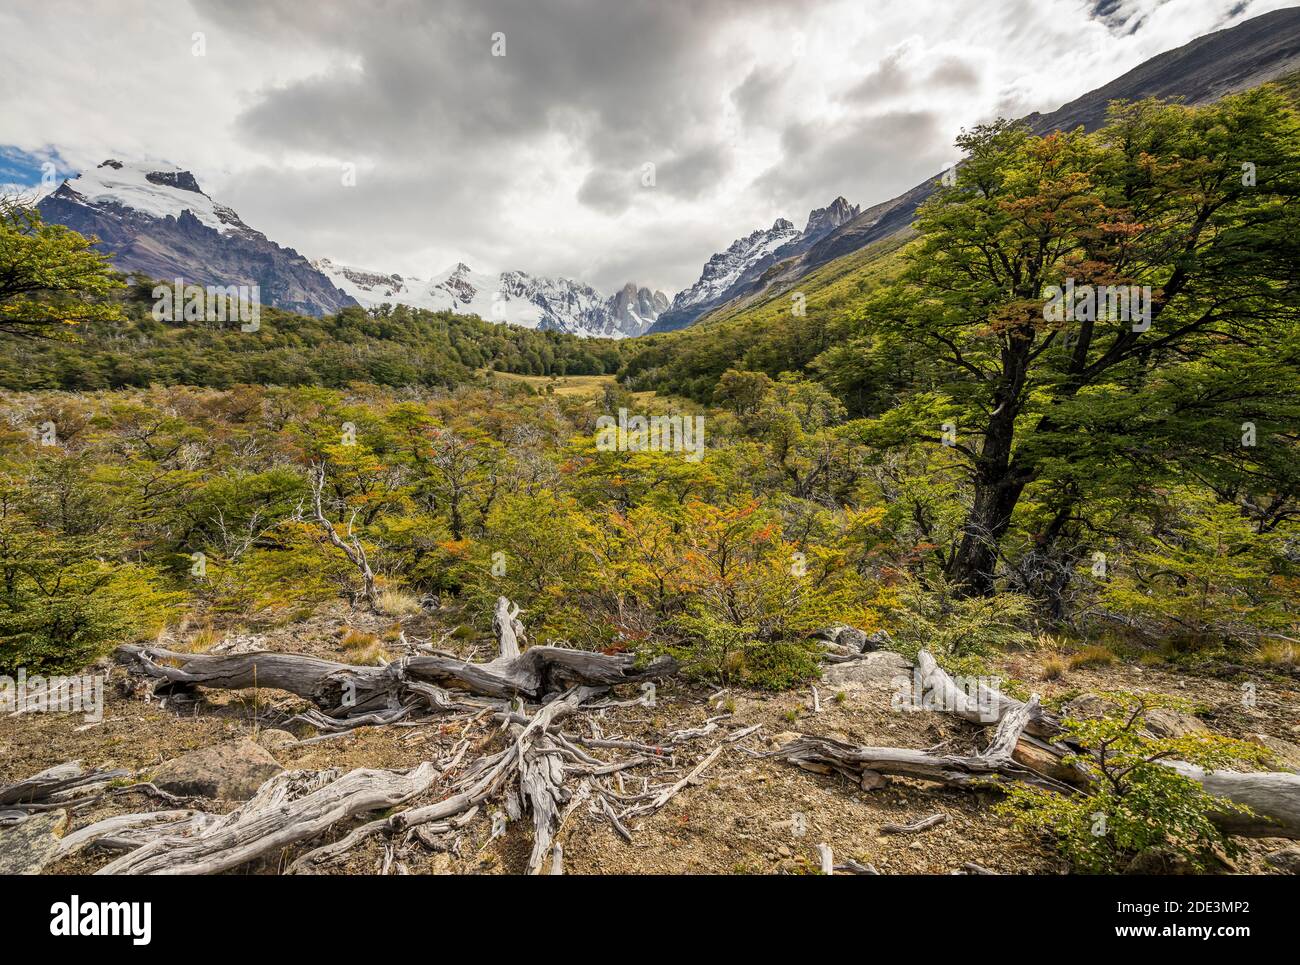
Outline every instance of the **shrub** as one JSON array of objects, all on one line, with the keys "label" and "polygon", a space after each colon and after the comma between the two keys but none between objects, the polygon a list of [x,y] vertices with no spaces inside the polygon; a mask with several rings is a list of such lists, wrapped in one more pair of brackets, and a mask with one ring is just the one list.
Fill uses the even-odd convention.
[{"label": "shrub", "polygon": [[377,642],[373,642],[365,646],[348,650],[349,659],[353,665],[362,666],[372,666],[391,661],[391,655]]},{"label": "shrub", "polygon": [[1155,695],[1109,693],[1100,695],[1114,707],[1106,716],[1093,720],[1065,720],[1065,738],[1085,751],[1066,755],[1063,761],[1080,765],[1092,779],[1087,791],[1069,796],[1034,787],[1014,787],[997,810],[1012,817],[1016,828],[1049,836],[1077,871],[1089,873],[1112,873],[1124,870],[1136,855],[1154,848],[1163,850],[1202,869],[1216,844],[1231,854],[1232,844],[1211,820],[1212,813],[1226,811],[1249,813],[1248,808],[1208,794],[1200,784],[1160,762],[1169,757],[1212,769],[1237,761],[1261,762],[1263,750],[1233,739],[1202,733],[1170,738],[1153,738],[1142,731],[1146,713],[1157,706],[1186,708],[1186,702]]},{"label": "shrub", "polygon": [[20,666],[29,673],[56,674],[76,671],[106,653],[112,646],[155,634],[165,625],[168,609],[180,600],[180,595],[162,590],[158,571],[148,567],[91,560],[67,568],[47,583],[16,581],[14,591],[0,596],[0,673],[14,675]]},{"label": "shrub", "polygon": [[753,626],[739,625],[713,615],[707,608],[696,604],[691,613],[679,615],[672,623],[687,635],[687,643],[668,649],[683,663],[683,671],[689,676],[705,678],[725,684],[737,683],[765,690],[784,690],[817,677],[820,672],[821,645],[811,641],[764,641],[755,638]]},{"label": "shrub", "polygon": [[377,638],[374,634],[353,628],[348,628],[340,642],[344,650],[357,650],[364,649],[373,645],[377,642]]},{"label": "shrub", "polygon": [[1043,680],[1055,680],[1061,678],[1068,668],[1067,662],[1055,654],[1044,659],[1041,676]]},{"label": "shrub", "polygon": [[898,651],[912,659],[920,649],[928,649],[943,664],[943,658],[979,657],[1010,647],[1028,645],[1034,639],[1027,629],[1031,616],[1031,601],[1019,594],[1003,593],[994,598],[964,597],[956,593],[953,587],[938,582],[929,590],[912,581],[898,590],[898,605],[892,615],[891,631]]},{"label": "shrub", "polygon": [[1295,644],[1285,641],[1270,641],[1259,646],[1255,652],[1255,658],[1261,663],[1279,666],[1295,667],[1300,661],[1300,649]]}]

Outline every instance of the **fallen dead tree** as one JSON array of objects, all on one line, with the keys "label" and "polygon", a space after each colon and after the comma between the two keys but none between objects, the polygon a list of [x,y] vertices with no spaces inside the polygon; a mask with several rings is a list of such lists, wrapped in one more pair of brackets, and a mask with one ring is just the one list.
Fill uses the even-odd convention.
[{"label": "fallen dead tree", "polygon": [[[968,694],[939,666],[928,652],[920,651],[915,668],[919,702],[917,709],[950,713],[979,724],[996,724],[995,735],[984,752],[970,755],[940,754],[925,750],[885,747],[858,747],[825,738],[806,736],[787,744],[773,753],[798,766],[821,773],[839,773],[867,789],[880,786],[886,776],[910,777],[957,787],[990,787],[1014,781],[1072,794],[1090,779],[1085,768],[1067,765],[1062,759],[1078,750],[1057,742],[1062,730],[1059,718],[1039,706],[1036,696],[1026,703],[981,686],[977,694]],[[1251,813],[1223,812],[1215,820],[1229,833],[1247,836],[1300,838],[1300,775],[1285,772],[1249,773],[1224,770],[1209,771],[1180,761],[1160,761],[1199,782],[1209,794],[1248,807]],[[1036,766],[1029,761],[1049,762],[1052,768]]]},{"label": "fallen dead tree", "polygon": [[289,873],[316,872],[343,858],[368,839],[382,837],[405,846],[456,833],[473,819],[487,802],[500,799],[509,821],[531,814],[533,845],[526,869],[530,874],[557,873],[563,868],[559,835],[570,816],[584,804],[595,819],[608,822],[624,839],[631,840],[626,821],[652,813],[695,782],[723,751],[720,743],[683,776],[658,785],[645,778],[640,793],[625,793],[622,772],[654,762],[677,770],[673,757],[639,755],[622,762],[604,762],[577,747],[578,736],[563,733],[560,722],[603,704],[587,704],[601,692],[593,688],[574,688],[528,715],[521,707],[470,722],[488,725],[499,719],[506,727],[506,748],[461,766],[472,737],[467,734],[444,760],[422,763],[406,772],[359,769],[341,775],[336,771],[282,773],[268,780],[251,800],[231,813],[220,816],[190,809],[113,816],[69,834],[60,853],[64,856],[92,847],[126,852],[96,872],[102,874],[206,874],[223,872],[314,838],[352,817],[405,804],[425,792],[437,792],[439,800],[364,823],[340,839],[306,852],[289,865]]},{"label": "fallen dead tree", "polygon": [[[163,833],[151,835],[139,846],[99,870],[96,874],[211,874],[234,868],[260,856],[313,837],[350,816],[400,804],[429,787],[440,773],[436,766],[426,761],[405,774],[361,768],[340,776],[335,772],[285,772],[270,779],[247,804],[213,821],[188,817],[184,826],[166,825]],[[94,835],[83,834],[83,847]],[[120,826],[108,832],[120,835]]]},{"label": "fallen dead tree", "polygon": [[804,737],[782,747],[777,753],[789,762],[818,773],[839,773],[866,789],[879,787],[884,776],[910,777],[957,787],[995,786],[1007,782],[1018,782],[1061,791],[1070,791],[1068,786],[1016,761],[1013,752],[1028,721],[1038,706],[1036,699],[1003,717],[989,746],[982,753],[969,755],[940,754],[925,750],[888,747],[858,747],[828,738]]},{"label": "fallen dead tree", "polygon": [[368,719],[365,723],[388,723],[416,709],[446,710],[453,702],[444,690],[453,689],[502,701],[520,697],[535,703],[573,687],[607,687],[656,679],[676,671],[678,665],[671,657],[660,657],[639,668],[632,654],[608,654],[541,645],[519,654],[518,641],[523,632],[517,619],[518,609],[503,597],[497,603],[500,655],[488,663],[473,663],[446,653],[432,653],[403,657],[383,667],[356,666],[304,655],[269,652],[233,654],[187,654],[156,647],[130,645],[117,648],[116,657],[131,670],[160,680],[154,692],[161,695],[190,691],[198,687],[221,689],[271,688],[286,691],[310,700],[323,714],[336,721],[381,715],[385,720]]},{"label": "fallen dead tree", "polygon": [[[394,850],[457,835],[491,800],[505,807],[493,817],[492,838],[503,832],[507,823],[531,814],[533,844],[527,867],[528,873],[560,873],[564,862],[558,836],[580,807],[630,841],[629,821],[653,813],[690,785],[722,754],[721,742],[686,771],[676,760],[682,746],[721,730],[714,718],[697,728],[673,733],[659,746],[604,735],[595,716],[585,717],[587,734],[561,729],[561,724],[587,712],[644,702],[600,700],[611,686],[657,678],[677,668],[667,657],[639,667],[631,655],[609,655],[552,647],[517,648],[526,637],[515,606],[500,598],[493,623],[499,638],[499,657],[487,663],[472,663],[444,653],[418,654],[382,667],[358,667],[301,655],[269,653],[191,655],[147,647],[119,647],[118,658],[134,671],[156,679],[161,694],[203,687],[281,689],[312,700],[317,709],[299,716],[323,730],[358,724],[391,724],[417,708],[433,712],[469,709],[459,744],[449,755],[402,772],[376,770],[289,772],[270,779],[247,804],[226,815],[176,810],[115,816],[70,834],[69,851],[93,847],[127,851],[100,871],[106,874],[217,873],[313,839],[353,817],[405,804],[430,791],[439,799],[361,824],[339,839],[302,854],[288,867],[291,872],[313,872],[345,857],[368,838],[385,838],[385,870],[394,864]],[[471,729],[493,727],[507,742],[502,750],[465,762],[468,746],[499,738]],[[624,773],[654,765],[660,775],[641,777],[639,791],[625,784]],[[590,752],[598,748],[631,753],[624,760],[602,760]]]}]

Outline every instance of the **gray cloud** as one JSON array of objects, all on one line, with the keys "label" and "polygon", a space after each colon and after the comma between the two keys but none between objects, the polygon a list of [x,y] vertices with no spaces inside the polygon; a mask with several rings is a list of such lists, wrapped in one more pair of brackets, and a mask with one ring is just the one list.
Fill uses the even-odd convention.
[{"label": "gray cloud", "polygon": [[[691,284],[710,253],[780,216],[802,224],[807,212],[840,194],[866,207],[906,189],[955,159],[951,141],[959,128],[997,115],[1049,109],[1192,37],[1283,5],[1283,0],[989,0],[978,12],[941,0],[865,6],[858,0],[392,0],[376,3],[286,0],[136,0],[131,18],[90,0],[0,6],[0,82],[7,104],[0,116],[0,144],[31,151],[51,146],[76,165],[89,166],[113,155],[167,160],[194,169],[204,187],[274,239],[303,252],[378,269],[427,274],[462,258],[476,267],[569,275],[611,292],[628,279],[669,290]],[[207,35],[207,57],[191,56],[191,34]],[[356,187],[339,183],[343,163],[356,164]],[[641,185],[642,164],[656,165],[654,189]],[[506,57],[491,56],[496,32],[505,34]]]},{"label": "gray cloud", "polygon": [[754,187],[773,202],[796,210],[824,205],[838,195],[873,203],[908,189],[941,168],[951,157],[950,138],[932,111],[903,111],[863,117],[850,123],[833,124],[817,121],[793,124],[782,133],[784,155],[781,164],[772,167],[755,180]]}]

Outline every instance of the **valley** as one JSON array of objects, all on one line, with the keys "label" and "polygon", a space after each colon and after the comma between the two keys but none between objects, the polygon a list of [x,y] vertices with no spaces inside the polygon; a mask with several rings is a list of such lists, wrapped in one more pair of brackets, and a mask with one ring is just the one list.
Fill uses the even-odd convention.
[{"label": "valley", "polygon": [[[142,147],[74,167],[27,136],[0,156],[15,185],[0,194],[0,873],[31,875],[565,875],[1052,876],[1054,889],[1089,876],[1284,876],[1300,871],[1300,9],[1225,9],[1184,26],[1190,0],[1058,10],[1063,30],[1084,29],[1113,79],[1051,111],[1030,111],[1033,73],[928,42],[916,17],[888,46],[842,17],[844,75],[802,60],[781,11],[728,11],[706,46],[645,10],[601,56],[573,57],[573,10],[508,16],[510,38],[418,5],[372,23],[259,16],[269,35],[328,51],[243,87],[218,72],[173,75],[260,152],[189,170]],[[962,38],[975,51],[1057,37],[1005,11]],[[981,104],[950,145],[958,163],[897,194],[937,157],[944,99]],[[658,71],[681,48],[701,66],[736,57],[700,102]],[[213,26],[213,66],[242,56]],[[106,157],[101,131],[90,127],[77,157]],[[338,164],[362,178],[334,195]],[[569,85],[600,69],[620,83]],[[387,113],[412,84],[419,106]],[[571,28],[548,50],[552,19]]]}]

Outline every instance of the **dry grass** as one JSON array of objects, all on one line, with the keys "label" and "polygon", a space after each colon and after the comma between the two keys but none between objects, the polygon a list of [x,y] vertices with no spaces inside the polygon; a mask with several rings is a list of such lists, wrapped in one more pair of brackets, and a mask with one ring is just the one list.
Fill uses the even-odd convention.
[{"label": "dry grass", "polygon": [[373,666],[391,661],[392,657],[385,649],[375,634],[353,628],[347,628],[340,642],[345,654],[345,658],[350,664],[358,666]]},{"label": "dry grass", "polygon": [[1261,644],[1255,652],[1255,658],[1258,662],[1271,665],[1293,667],[1300,663],[1300,647],[1288,641],[1277,640]]},{"label": "dry grass", "polygon": [[347,628],[341,640],[340,644],[344,650],[360,650],[375,644],[378,639],[374,634],[354,628]]},{"label": "dry grass", "polygon": [[386,589],[379,595],[378,604],[383,613],[396,618],[416,615],[422,611],[417,597],[405,591],[394,589]]},{"label": "dry grass", "polygon": [[500,372],[492,372],[491,376],[496,379],[527,384],[540,393],[545,394],[552,389],[555,396],[574,396],[593,395],[603,392],[605,385],[616,385],[614,375],[579,375],[554,377],[546,376],[534,376]]},{"label": "dry grass", "polygon": [[1093,667],[1111,666],[1117,664],[1117,657],[1107,646],[1100,644],[1094,644],[1072,654],[1069,658],[1069,668],[1074,669]]},{"label": "dry grass", "polygon": [[349,649],[347,653],[349,662],[356,666],[374,666],[391,662],[392,656],[377,641],[364,647]]},{"label": "dry grass", "polygon": [[1041,675],[1041,679],[1046,680],[1056,680],[1062,677],[1069,668],[1069,665],[1066,660],[1056,655],[1050,655],[1043,661]]},{"label": "dry grass", "polygon": [[221,640],[223,635],[212,626],[210,621],[202,625],[184,644],[180,649],[193,653],[203,653],[208,651]]}]

